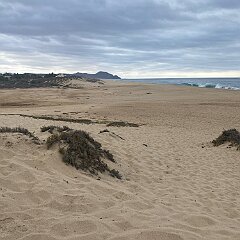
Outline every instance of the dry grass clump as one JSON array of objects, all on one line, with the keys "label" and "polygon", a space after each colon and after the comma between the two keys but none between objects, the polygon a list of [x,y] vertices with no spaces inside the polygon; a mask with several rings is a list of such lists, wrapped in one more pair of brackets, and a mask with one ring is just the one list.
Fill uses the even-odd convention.
[{"label": "dry grass clump", "polygon": [[29,137],[35,142],[33,143],[39,143],[39,138],[37,137],[27,129],[19,127],[12,128],[6,127],[1,127],[0,129],[0,133],[20,133]]},{"label": "dry grass clump", "polygon": [[228,130],[224,130],[220,136],[214,140],[212,142],[214,146],[218,146],[223,144],[227,142],[231,144],[233,146],[237,146],[237,149],[240,150],[240,132],[235,129],[232,129]]},{"label": "dry grass clump", "polygon": [[101,130],[99,133],[99,134],[109,132],[107,133],[111,132],[107,129],[103,129],[105,130]]},{"label": "dry grass clump", "polygon": [[138,124],[121,121],[112,121],[112,122],[97,120],[99,121],[94,121],[90,119],[85,119],[81,118],[79,119],[71,118],[67,118],[59,116],[43,116],[25,115],[21,115],[24,117],[31,117],[35,119],[42,119],[47,120],[60,121],[76,123],[87,124],[107,124],[107,126],[124,127],[139,127],[139,125]]},{"label": "dry grass clump", "polygon": [[54,144],[59,143],[60,139],[61,140],[58,134],[55,134],[51,135],[51,136],[47,138],[46,145],[47,145],[47,149],[50,149]]},{"label": "dry grass clump", "polygon": [[55,132],[53,131],[62,132],[69,131],[70,129],[69,127],[65,126],[61,127],[52,125],[48,126],[45,126],[41,127],[41,132],[48,132],[52,134]]},{"label": "dry grass clump", "polygon": [[115,122],[111,122],[107,124],[107,126],[120,127],[139,127],[139,125],[134,123],[132,123],[121,121],[113,121]]},{"label": "dry grass clump", "polygon": [[70,122],[75,123],[90,124],[95,123],[92,120],[88,119],[78,119],[66,118],[58,116],[55,117],[51,116],[41,116],[27,115],[23,115],[23,114],[20,116],[26,117],[30,117],[36,119],[42,119],[46,120],[59,121]]},{"label": "dry grass clump", "polygon": [[0,115],[9,116],[18,116],[31,118],[36,119],[41,119],[55,121],[61,121],[73,123],[88,124],[106,124],[107,126],[120,127],[139,127],[140,125],[135,123],[131,123],[124,121],[115,121],[99,120],[95,120],[80,118],[71,118],[59,116],[51,116],[41,115],[39,116],[35,115],[17,114],[0,114]]},{"label": "dry grass clump", "polygon": [[115,177],[121,180],[122,177],[118,171],[114,169],[110,169],[109,166],[101,159],[107,159],[113,162],[115,162],[112,154],[107,150],[102,149],[101,144],[93,139],[89,134],[83,131],[77,130],[69,130],[71,131],[56,133],[49,137],[46,143],[49,150],[54,144],[59,143],[59,151],[62,155],[62,158],[65,163],[73,166],[77,169],[82,169],[80,170],[88,171],[96,176],[99,172],[101,173],[108,172],[110,176]]}]

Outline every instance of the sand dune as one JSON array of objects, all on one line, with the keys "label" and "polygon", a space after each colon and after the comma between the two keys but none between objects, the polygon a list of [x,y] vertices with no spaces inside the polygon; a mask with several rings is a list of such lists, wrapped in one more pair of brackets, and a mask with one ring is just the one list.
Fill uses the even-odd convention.
[{"label": "sand dune", "polygon": [[[72,240],[82,239],[87,240],[144,240],[223,239],[240,240],[240,153],[233,148],[229,149],[225,146],[213,147],[209,142],[220,134],[223,129],[234,127],[240,129],[240,103],[239,92],[210,89],[197,89],[189,87],[158,86],[133,84],[108,83],[100,86],[96,84],[84,89],[58,89],[0,90],[0,98],[6,103],[14,102],[14,104],[1,105],[0,126],[14,127],[19,126],[26,128],[35,133],[43,142],[49,134],[40,132],[40,127],[46,125],[66,125],[74,129],[81,129],[88,132],[107,149],[112,152],[117,162],[115,167],[123,174],[123,180],[118,180],[104,174],[100,175],[101,179],[64,164],[56,148],[48,150],[44,144],[40,145],[35,144],[27,137],[20,134],[0,133],[0,239],[45,240],[67,239]],[[134,122],[140,124],[140,128],[122,127],[108,127],[114,133],[98,133],[106,128],[105,124],[81,124],[30,118],[16,115],[7,115],[12,113],[34,115],[59,115],[71,118],[84,118],[106,120],[120,120]],[[15,98],[20,95],[21,99]]]}]

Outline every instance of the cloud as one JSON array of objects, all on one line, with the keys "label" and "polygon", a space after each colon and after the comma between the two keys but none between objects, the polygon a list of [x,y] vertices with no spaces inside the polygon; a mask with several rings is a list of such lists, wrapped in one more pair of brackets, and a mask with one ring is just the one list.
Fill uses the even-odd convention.
[{"label": "cloud", "polygon": [[70,0],[33,1],[29,0],[0,0],[0,52],[1,56],[0,65],[0,72],[9,71],[40,71],[44,72],[55,71],[67,72],[78,71],[90,71],[107,70],[124,77],[155,76],[169,75],[182,73],[191,74],[202,73],[211,75],[213,71],[217,74],[240,73],[239,64],[240,46],[239,42],[240,32],[239,28],[240,20],[239,16],[240,4],[239,0],[201,0],[197,1],[191,0],[178,1],[174,0],[123,0],[119,1],[109,0],[90,0],[86,1]]}]

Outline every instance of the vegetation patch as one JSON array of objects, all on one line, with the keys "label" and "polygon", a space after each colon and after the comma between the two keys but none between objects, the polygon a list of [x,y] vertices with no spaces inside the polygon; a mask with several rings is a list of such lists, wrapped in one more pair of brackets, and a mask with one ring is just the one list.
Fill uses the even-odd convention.
[{"label": "vegetation patch", "polygon": [[66,118],[58,116],[57,117],[49,116],[42,116],[26,115],[22,115],[20,116],[26,117],[30,117],[36,119],[42,119],[46,120],[59,121],[70,122],[75,123],[90,124],[95,123],[92,120],[88,119],[74,119]]},{"label": "vegetation patch", "polygon": [[96,79],[90,78],[86,76],[85,77],[75,76],[72,74],[65,74],[64,76],[60,76],[56,74],[52,73],[48,74],[40,74],[28,73],[20,74],[16,73],[12,74],[6,73],[2,75],[0,75],[0,89],[5,89],[26,88],[77,88],[75,89],[84,88],[81,86],[75,86],[70,82],[71,80],[86,81],[86,82],[104,84],[104,82],[99,79]]},{"label": "vegetation patch", "polygon": [[13,88],[36,88],[55,87],[63,86],[67,79],[61,78],[63,79],[55,78],[55,76],[51,74],[48,74],[43,76],[31,74],[32,75],[22,74],[14,74],[16,75],[12,75],[11,78],[8,79],[4,78],[0,78],[0,88],[10,89]]},{"label": "vegetation patch", "polygon": [[225,143],[229,143],[233,146],[236,146],[239,151],[240,149],[240,132],[235,129],[231,129],[229,130],[224,130],[220,136],[214,140],[212,142],[214,146],[219,146]]},{"label": "vegetation patch", "polygon": [[19,127],[13,128],[5,127],[1,127],[0,129],[0,133],[20,133],[27,136],[33,140],[33,142],[39,144],[39,138],[37,137],[27,129]]},{"label": "vegetation patch", "polygon": [[111,133],[109,134],[117,137],[123,140],[126,140],[119,135],[113,132],[111,132],[107,129],[105,129],[101,131],[100,130],[99,134],[106,133]]},{"label": "vegetation patch", "polygon": [[108,132],[109,134],[109,130],[107,129],[103,129],[105,130],[101,130],[99,133],[99,134]]},{"label": "vegetation patch", "polygon": [[102,160],[106,159],[112,161],[110,162],[115,162],[112,154],[107,150],[102,149],[101,144],[93,139],[89,134],[84,131],[76,130],[67,130],[69,131],[64,131],[52,134],[47,140],[46,144],[48,149],[52,147],[54,144],[58,144],[59,148],[59,152],[61,153],[63,161],[67,164],[73,165],[76,169],[80,169],[84,171],[88,171],[94,175],[98,175],[98,173],[102,173],[107,172],[111,176],[116,178],[121,179],[122,177],[118,171],[114,169],[110,169],[108,165]]},{"label": "vegetation patch", "polygon": [[39,119],[57,121],[61,121],[74,123],[87,124],[106,124],[107,126],[120,127],[139,127],[139,125],[135,123],[131,123],[123,121],[115,121],[99,120],[95,120],[79,118],[70,118],[59,116],[46,116],[42,115],[38,116],[34,115],[18,114],[0,114],[1,115],[14,116],[29,117],[27,118]]},{"label": "vegetation patch", "polygon": [[65,126],[62,127],[50,125],[51,126],[45,126],[41,127],[41,132],[48,132],[52,134],[55,132],[53,131],[62,132],[69,131],[70,129],[69,127]]},{"label": "vegetation patch", "polygon": [[109,123],[108,122],[107,126],[120,127],[139,127],[139,125],[134,123],[132,123],[121,121],[114,121]]}]

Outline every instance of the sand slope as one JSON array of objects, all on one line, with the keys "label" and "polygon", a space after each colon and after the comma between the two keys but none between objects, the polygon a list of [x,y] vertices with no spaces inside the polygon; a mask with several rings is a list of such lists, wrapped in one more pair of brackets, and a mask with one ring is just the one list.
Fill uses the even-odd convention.
[{"label": "sand slope", "polygon": [[[19,134],[0,134],[0,239],[45,240],[63,239],[72,240],[80,239],[149,240],[159,239],[168,240],[197,239],[240,239],[240,155],[234,148],[228,149],[224,146],[215,148],[208,142],[218,135],[224,127],[239,127],[239,112],[240,100],[234,91],[227,95],[200,89],[200,94],[195,94],[195,89],[189,88],[159,87],[131,85],[119,85],[115,83],[94,89],[85,90],[90,102],[80,105],[76,101],[86,101],[83,90],[73,90],[72,94],[64,92],[61,100],[55,106],[51,99],[58,96],[58,90],[39,91],[35,89],[28,97],[24,96],[24,102],[30,102],[36,90],[35,107],[14,106],[1,108],[1,113],[61,114],[66,112],[77,111],[82,117],[118,119],[132,121],[146,124],[138,128],[119,128],[113,127],[107,128],[126,140],[121,139],[115,135],[107,133],[97,134],[107,126],[101,124],[87,125],[40,120],[18,116],[0,115],[0,126],[20,126],[28,128],[43,140],[49,135],[40,131],[40,125],[67,125],[72,128],[86,130],[107,149],[111,151],[117,161],[116,166],[123,175],[122,181],[103,175],[100,180],[87,174],[65,165],[55,149],[47,150],[45,146],[32,143],[28,138]],[[219,99],[226,104],[223,111],[222,105],[216,107],[216,103]],[[85,107],[94,105],[94,110],[89,109],[86,114]],[[38,102],[38,97],[45,101],[44,105]],[[215,105],[214,112],[211,104],[201,105],[208,102]],[[12,97],[6,89],[3,94]],[[143,94],[144,91],[152,91],[150,95]],[[97,102],[99,91],[102,96]],[[77,113],[68,114],[73,118]],[[139,96],[143,96],[138,104]],[[202,106],[206,111],[204,116]],[[128,111],[129,107],[135,111]],[[127,96],[126,92],[132,92]]]}]

